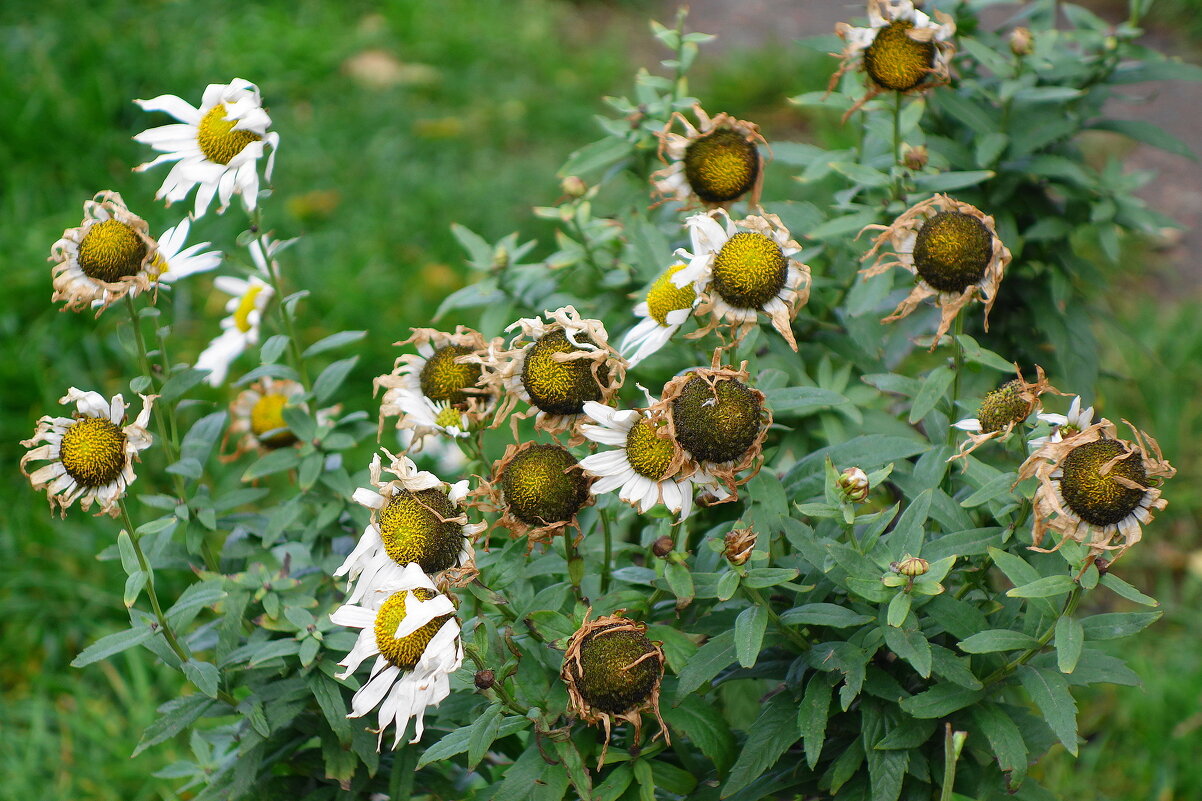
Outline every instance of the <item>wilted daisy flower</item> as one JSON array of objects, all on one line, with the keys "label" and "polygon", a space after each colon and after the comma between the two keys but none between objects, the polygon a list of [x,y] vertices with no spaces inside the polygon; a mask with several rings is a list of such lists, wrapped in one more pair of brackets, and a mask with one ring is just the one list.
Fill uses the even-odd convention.
[{"label": "wilted daisy flower", "polygon": [[[373,456],[370,468],[371,482],[376,490],[359,488],[352,494],[355,501],[371,510],[371,519],[354,550],[334,573],[335,577],[349,575],[350,604],[365,596],[385,566],[416,563],[425,574],[441,580],[444,574],[451,585],[464,586],[476,576],[471,538],[485,528],[485,524],[469,524],[460,504],[468,494],[468,480],[448,485],[429,472],[418,471],[412,460],[403,455],[398,457],[385,450],[390,464],[385,468],[378,453]],[[396,477],[382,482],[383,471]]]},{"label": "wilted daisy flower", "polygon": [[224,212],[233,196],[241,195],[248,211],[256,208],[259,189],[258,160],[271,148],[264,175],[270,181],[279,135],[268,131],[272,121],[262,106],[258,88],[246,80],[236,78],[229,84],[211,84],[205,89],[199,110],[176,95],[162,95],[150,100],[135,100],[145,111],[164,111],[182,122],[149,129],[133,137],[163,154],[135,168],[141,171],[169,162],[175,162],[156,196],[169,204],[183,199],[197,186],[194,216],[202,217],[215,195],[219,198],[218,214]]},{"label": "wilted daisy flower", "polygon": [[231,420],[226,437],[240,436],[234,453],[227,458],[231,460],[249,452],[263,452],[293,445],[298,441],[296,435],[288,426],[283,416],[283,410],[294,399],[304,394],[304,387],[296,381],[265,376],[241,391],[230,406]]},{"label": "wilted daisy flower", "polygon": [[752,215],[735,222],[722,208],[688,217],[686,224],[690,230],[693,251],[677,250],[677,256],[688,260],[688,266],[670,278],[676,286],[683,287],[691,283],[702,299],[697,314],[711,313],[711,321],[697,336],[714,329],[725,320],[732,326],[732,337],[737,343],[757,323],[759,314],[765,314],[795,352],[797,347],[790,324],[800,308],[809,300],[810,268],[792,257],[801,249],[776,215]]},{"label": "wilted daisy flower", "polygon": [[274,292],[270,284],[256,276],[244,279],[228,276],[218,276],[214,281],[214,287],[232,296],[224,308],[230,315],[221,321],[222,333],[211,342],[198,357],[195,368],[211,371],[205,382],[215,387],[224,383],[231,365],[247,348],[259,342],[262,315]]},{"label": "wilted daisy flower", "polygon": [[[750,192],[750,202],[757,205],[762,184],[764,160],[756,144],[766,143],[755,124],[739,120],[723,112],[712,119],[698,104],[692,108],[699,124],[695,127],[680,111],[673,113],[664,129],[656,134],[659,140],[659,158],[669,166],[651,175],[652,185],[662,198],[688,204],[696,200],[709,206],[726,206]],[[684,128],[684,135],[672,131],[678,120]]]},{"label": "wilted daisy flower", "polygon": [[958,453],[947,461],[965,457],[990,439],[1006,439],[1013,430],[1041,407],[1040,395],[1050,392],[1062,394],[1047,382],[1043,369],[1037,365],[1036,382],[1030,383],[1026,382],[1016,364],[1017,377],[985,395],[978,409],[977,417],[964,419],[953,424],[955,428],[968,432],[968,439],[961,443]]},{"label": "wilted daisy flower", "polygon": [[393,371],[374,380],[375,389],[385,388],[380,411],[380,429],[387,417],[398,416],[397,429],[412,429],[414,446],[420,450],[422,439],[430,434],[441,433],[453,437],[466,437],[471,428],[482,423],[495,405],[495,394],[477,386],[482,376],[481,362],[488,346],[479,332],[458,325],[453,334],[426,328],[413,328],[411,338],[393,344],[398,346],[413,345],[419,353],[403,355],[396,360]]},{"label": "wilted daisy flower", "polygon": [[84,219],[78,227],[65,230],[62,236],[52,247],[53,302],[66,301],[65,309],[76,310],[94,306],[99,308],[98,314],[118,299],[150,289],[156,280],[170,281],[176,277],[214,268],[221,261],[218,253],[199,253],[209,242],[183,248],[189,229],[187,220],[165,231],[158,241],[149,235],[147,222],[127,209],[119,193],[105,190],[84,203]]},{"label": "wilted daisy flower", "polygon": [[488,496],[494,509],[503,513],[497,524],[507,529],[516,537],[527,535],[531,546],[537,542],[548,542],[555,535],[577,525],[576,513],[592,501],[589,490],[592,479],[585,475],[577,458],[560,445],[527,442],[519,445],[509,445],[502,457],[493,465],[492,480],[482,490]]},{"label": "wilted daisy flower", "polygon": [[1037,551],[1049,528],[1063,535],[1051,551],[1072,540],[1088,546],[1090,559],[1107,551],[1116,551],[1115,560],[1141,539],[1143,525],[1153,520],[1155,510],[1165,508],[1167,502],[1162,498],[1159,486],[1162,478],[1170,478],[1177,472],[1164,458],[1156,441],[1127,422],[1134,435],[1135,443],[1118,439],[1116,426],[1105,418],[1056,442],[1049,442],[1029,457],[1020,468],[1019,480],[1035,477],[1040,481],[1034,497],[1033,546]]},{"label": "wilted daisy flower", "polygon": [[1075,396],[1066,415],[1051,413],[1041,413],[1037,415],[1038,419],[1052,426],[1052,430],[1048,436],[1032,438],[1028,442],[1028,446],[1033,449],[1037,449],[1049,443],[1061,442],[1065,435],[1072,435],[1087,428],[1093,424],[1094,408],[1091,406],[1081,410],[1081,396]]},{"label": "wilted daisy flower", "polygon": [[582,318],[571,305],[544,314],[545,318],[522,318],[505,330],[521,329],[504,350],[496,343],[491,343],[483,360],[486,386],[505,397],[498,409],[493,427],[499,426],[520,400],[530,404],[530,410],[516,417],[536,416],[535,428],[555,434],[572,428],[581,416],[585,401],[607,403],[621,386],[626,366],[625,360],[610,346],[604,324],[598,320]]},{"label": "wilted daisy flower", "polygon": [[460,666],[464,655],[453,601],[439,592],[417,564],[412,562],[404,567],[390,564],[360,605],[346,604],[334,611],[329,618],[336,624],[362,630],[351,651],[338,665],[346,669],[336,677],[345,680],[364,660],[375,657],[370,677],[353,696],[350,717],[362,717],[378,706],[378,731],[381,742],[385,728],[395,723],[394,749],[399,745],[411,718],[415,720],[415,734],[411,742],[418,742],[424,730],[424,713],[429,706],[436,706],[450,694],[449,678]]},{"label": "wilted daisy flower", "polygon": [[955,22],[946,14],[936,11],[934,21],[926,14],[915,9],[913,0],[869,0],[867,7],[870,25],[866,28],[855,27],[843,22],[837,24],[836,33],[845,43],[839,68],[831,79],[829,88],[833,90],[842,75],[859,63],[869,77],[868,92],[847,114],[857,109],[874,96],[883,92],[918,93],[946,83],[949,78],[949,61],[956,48],[950,41],[956,30]]},{"label": "wilted daisy flower", "polygon": [[[715,352],[711,368],[697,368],[673,379],[665,386],[660,400],[649,410],[656,415],[663,415],[667,421],[669,434],[681,449],[672,468],[700,474],[707,483],[711,479],[720,485],[721,491],[713,493],[715,502],[736,499],[735,490],[756,474],[762,462],[762,445],[773,418],[762,393],[746,384],[749,379],[745,361],[739,369],[719,367],[719,353]],[[750,468],[750,472],[740,478],[738,474]]]},{"label": "wilted daisy flower", "polygon": [[623,617],[621,611],[589,622],[590,608],[581,626],[569,640],[560,674],[569,692],[570,712],[587,724],[604,726],[605,735],[598,766],[603,765],[614,721],[625,721],[636,727],[633,742],[639,743],[643,712],[650,712],[658,722],[666,743],[671,741],[659,709],[659,694],[664,672],[665,656],[661,645],[646,638],[646,625]]},{"label": "wilted daisy flower", "polygon": [[[139,452],[150,446],[154,440],[146,428],[155,396],[140,396],[144,402],[141,411],[132,423],[125,424],[128,406],[120,393],[108,401],[97,392],[85,392],[73,387],[58,402],[63,405],[74,403],[76,408],[72,417],[45,416],[39,419],[33,438],[21,442],[22,447],[31,448],[21,459],[20,468],[37,491],[45,488],[52,511],[57,507],[61,515],[78,499],[83,510],[88,511],[94,501],[100,505],[97,514],[117,515],[119,501],[136,478],[133,467]],[[31,473],[25,469],[30,461],[50,462]]]},{"label": "wilted daisy flower", "polygon": [[652,414],[643,410],[618,410],[593,402],[585,403],[584,412],[599,425],[581,425],[581,433],[591,441],[618,447],[586,456],[580,463],[586,474],[596,478],[591,487],[593,495],[619,490],[619,498],[644,514],[659,502],[683,520],[692,512],[694,484],[715,485],[717,480],[702,471],[686,471],[679,449],[668,433],[667,420],[662,414]]},{"label": "wilted daisy flower", "polygon": [[671,279],[687,266],[681,262],[670,267],[658,276],[648,290],[645,299],[635,306],[634,314],[643,319],[625,334],[619,348],[628,361],[628,367],[632,368],[664,346],[692,313],[700,299],[692,282],[679,287]]},{"label": "wilted daisy flower", "polygon": [[[941,319],[930,350],[933,350],[960,310],[975,298],[980,297],[985,304],[984,328],[988,331],[988,315],[996,299],[998,288],[1012,256],[998,236],[994,220],[971,205],[957,201],[945,195],[937,195],[906,210],[890,226],[870,225],[864,228],[882,230],[862,260],[877,257],[872,266],[860,272],[867,278],[882,274],[894,267],[901,267],[915,275],[916,284],[911,292],[883,322],[889,323],[907,316],[924,300],[932,298],[941,311]],[[893,252],[881,252],[886,244]]]}]

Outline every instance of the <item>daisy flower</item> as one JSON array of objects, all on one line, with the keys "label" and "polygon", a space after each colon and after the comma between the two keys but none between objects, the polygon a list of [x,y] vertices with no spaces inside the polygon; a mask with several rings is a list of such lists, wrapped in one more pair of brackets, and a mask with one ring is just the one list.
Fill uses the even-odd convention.
[{"label": "daisy flower", "polygon": [[105,190],[84,203],[84,219],[78,227],[66,230],[51,250],[53,289],[52,302],[66,301],[65,309],[77,310],[89,307],[98,307],[97,315],[121,298],[148,290],[157,280],[170,281],[177,277],[215,268],[222,258],[215,252],[199,253],[209,242],[183,248],[189,229],[187,220],[165,231],[157,241],[149,235],[149,227],[145,220],[128,210],[119,193]]},{"label": "daisy flower", "polygon": [[968,438],[961,444],[957,454],[949,458],[948,462],[967,456],[987,441],[1008,438],[1014,428],[1027,420],[1031,414],[1041,408],[1040,395],[1050,392],[1062,394],[1047,382],[1043,368],[1036,366],[1037,375],[1034,383],[1026,382],[1016,363],[1015,368],[1017,377],[985,395],[978,409],[977,417],[964,419],[954,423],[953,427],[968,432]]},{"label": "daisy flower", "polygon": [[1032,438],[1028,443],[1029,448],[1037,449],[1049,443],[1061,442],[1065,434],[1071,435],[1087,428],[1093,424],[1094,407],[1081,408],[1081,396],[1075,396],[1066,415],[1051,413],[1041,413],[1037,415],[1038,419],[1052,426],[1052,430],[1049,436]]},{"label": "daisy flower", "polygon": [[887,91],[894,91],[904,94],[920,93],[947,83],[950,75],[950,59],[956,50],[951,40],[957,28],[951,17],[939,11],[934,12],[935,19],[916,9],[912,0],[868,0],[867,9],[870,24],[868,28],[855,27],[843,22],[837,24],[836,33],[845,43],[840,65],[831,79],[828,90],[833,90],[841,77],[852,68],[860,66],[869,77],[867,93],[844,115],[844,119],[873,97]]},{"label": "daisy flower", "polygon": [[[1098,422],[1066,436],[1058,442],[1048,442],[1028,458],[1020,468],[1019,480],[1035,477],[1040,482],[1034,497],[1033,549],[1045,552],[1058,550],[1066,541],[1073,540],[1089,547],[1088,567],[1095,557],[1109,551],[1116,551],[1115,560],[1142,538],[1142,525],[1151,522],[1155,511],[1167,506],[1159,488],[1162,479],[1172,477],[1177,472],[1164,458],[1156,441],[1127,422],[1134,435],[1134,443],[1119,439],[1115,425],[1104,418]],[[1049,550],[1040,547],[1047,530],[1057,531],[1062,538]]]},{"label": "daisy flower", "polygon": [[792,258],[801,249],[776,215],[752,215],[736,222],[721,208],[689,217],[686,224],[690,231],[692,252],[678,249],[677,256],[687,260],[688,266],[673,275],[671,281],[680,288],[692,283],[701,300],[697,314],[712,314],[710,324],[692,336],[699,336],[715,328],[724,321],[731,325],[734,341],[740,341],[763,313],[795,352],[797,347],[791,328],[791,321],[809,297],[810,267]]},{"label": "daisy flower", "polygon": [[[482,524],[469,524],[460,504],[468,494],[468,480],[448,485],[429,472],[419,471],[407,456],[396,456],[385,450],[390,466],[384,468],[379,453],[374,455],[370,467],[371,482],[375,489],[358,488],[353,495],[354,501],[371,510],[371,519],[354,550],[334,573],[335,578],[349,574],[348,603],[355,603],[367,594],[381,572],[390,565],[416,564],[426,574],[440,581],[445,577],[451,585],[465,586],[477,576],[471,539],[486,527]],[[389,472],[395,479],[382,481],[383,472]]]},{"label": "daisy flower", "polygon": [[396,360],[393,371],[374,380],[375,389],[385,388],[380,411],[380,431],[387,417],[398,416],[397,428],[412,430],[414,445],[420,450],[423,438],[431,434],[444,434],[451,437],[466,437],[472,428],[482,423],[495,405],[495,395],[477,386],[482,376],[481,362],[488,345],[479,333],[463,326],[457,326],[453,334],[426,328],[414,328],[410,338],[394,344],[400,346],[412,344],[418,353],[403,355]]},{"label": "daisy flower", "polygon": [[590,491],[591,478],[586,475],[576,457],[559,445],[528,442],[518,445],[510,444],[501,458],[493,465],[492,479],[480,489],[488,500],[486,505],[502,513],[497,525],[509,530],[515,538],[526,535],[531,546],[538,542],[549,542],[553,536],[573,527],[578,528],[577,513],[592,502]]},{"label": "daisy flower", "polygon": [[692,513],[694,484],[716,484],[716,480],[702,471],[691,472],[683,469],[683,459],[679,458],[680,447],[668,436],[667,420],[659,415],[652,415],[642,410],[618,410],[593,402],[585,403],[584,411],[598,425],[581,425],[581,433],[592,442],[617,447],[587,456],[579,462],[585,473],[596,478],[590,490],[594,495],[619,490],[619,498],[644,514],[659,502],[683,520]]},{"label": "daisy flower", "polygon": [[195,368],[211,371],[205,382],[215,387],[225,382],[230,367],[234,360],[249,347],[259,342],[262,315],[274,292],[270,284],[255,275],[245,279],[228,276],[218,276],[214,281],[214,286],[232,297],[224,306],[229,315],[221,321],[222,333],[211,342],[198,357]]},{"label": "daisy flower", "polygon": [[[750,192],[750,203],[758,205],[763,176],[764,160],[757,147],[758,143],[766,143],[755,124],[721,113],[712,119],[698,104],[692,108],[699,124],[695,126],[680,112],[673,113],[662,131],[656,133],[659,143],[659,157],[667,166],[651,175],[651,181],[656,192],[665,200],[675,200],[688,205],[696,201],[709,206],[727,206]],[[678,121],[683,128],[683,135],[672,130]]]},{"label": "daisy flower", "polygon": [[255,210],[259,188],[258,160],[271,148],[263,176],[270,182],[279,135],[268,131],[272,121],[262,106],[258,87],[242,79],[234,79],[230,84],[209,84],[203,95],[199,109],[175,95],[162,95],[150,100],[134,100],[143,110],[166,112],[181,122],[146,130],[134,137],[135,141],[149,145],[163,155],[134,169],[140,172],[167,162],[175,162],[156,196],[169,204],[183,199],[197,186],[194,217],[203,216],[215,195],[219,201],[218,213],[223,213],[234,195],[241,195],[247,210]]},{"label": "daisy flower", "polygon": [[295,444],[299,440],[283,418],[283,410],[294,399],[305,394],[303,386],[296,381],[265,376],[241,391],[230,406],[231,420],[226,437],[240,436],[234,453],[225,458],[231,461],[248,452],[257,452],[261,453]]},{"label": "daisy flower", "polygon": [[[136,478],[133,467],[139,452],[150,446],[154,439],[146,429],[155,396],[141,396],[143,403],[141,411],[132,423],[125,424],[128,406],[120,393],[108,401],[97,392],[85,392],[73,387],[58,403],[76,405],[72,417],[45,416],[39,419],[33,438],[21,442],[22,447],[31,448],[20,460],[21,472],[28,477],[35,490],[46,490],[52,512],[57,507],[61,516],[77,500],[86,512],[95,501],[100,507],[97,514],[118,515],[118,503]],[[29,473],[26,465],[34,460],[50,462]]]},{"label": "daisy flower", "polygon": [[496,342],[491,343],[482,359],[485,370],[484,383],[498,395],[505,394],[491,427],[499,427],[520,400],[530,404],[530,409],[513,420],[535,416],[535,428],[554,434],[573,428],[583,414],[583,403],[590,401],[607,403],[621,386],[627,362],[610,345],[604,324],[598,320],[582,318],[573,306],[567,306],[544,314],[545,318],[523,318],[507,327],[506,331],[521,329],[510,341],[506,351]]},{"label": "daisy flower", "polygon": [[679,263],[670,267],[658,276],[648,290],[645,299],[634,307],[634,314],[642,319],[623,336],[619,349],[628,360],[628,367],[633,368],[665,345],[688,318],[699,301],[695,287],[690,283],[679,287],[671,279],[687,265]]},{"label": "daisy flower", "polygon": [[411,562],[403,568],[392,564],[360,605],[345,604],[329,616],[335,624],[362,630],[352,650],[339,664],[344,670],[335,676],[343,680],[348,677],[367,659],[375,657],[370,677],[353,696],[350,717],[362,717],[378,707],[378,733],[381,742],[386,728],[395,724],[394,748],[398,747],[411,719],[415,720],[415,734],[411,742],[419,741],[424,730],[424,713],[429,706],[436,706],[451,693],[449,678],[462,665],[463,653],[459,625],[452,600],[439,592],[417,564]]},{"label": "daisy flower", "polygon": [[883,322],[889,323],[908,316],[925,300],[933,298],[942,315],[930,350],[935,348],[957,314],[973,299],[980,298],[985,305],[984,327],[988,331],[988,318],[1011,255],[998,236],[994,219],[972,206],[943,195],[936,195],[907,210],[889,226],[869,225],[862,230],[881,230],[863,260],[876,257],[872,266],[861,271],[865,279],[882,274],[896,266],[913,273],[916,282],[912,291]]}]

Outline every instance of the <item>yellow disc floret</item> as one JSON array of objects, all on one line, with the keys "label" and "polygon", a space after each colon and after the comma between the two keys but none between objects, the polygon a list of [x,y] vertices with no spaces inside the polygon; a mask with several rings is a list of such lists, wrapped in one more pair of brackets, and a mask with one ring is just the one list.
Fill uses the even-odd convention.
[{"label": "yellow disc floret", "polygon": [[455,567],[464,544],[463,525],[452,518],[461,517],[462,512],[441,489],[431,488],[414,492],[402,489],[392,496],[378,518],[382,542],[389,557],[399,564],[417,563],[427,575]]},{"label": "yellow disc floret", "polygon": [[134,275],[141,270],[148,251],[147,244],[130,225],[113,219],[92,223],[79,246],[78,264],[81,270],[89,277],[108,282],[116,282],[122,278]]},{"label": "yellow disc floret", "polygon": [[1112,466],[1104,476],[1100,471],[1107,463],[1127,452],[1123,444],[1115,440],[1099,440],[1078,446],[1067,454],[1061,464],[1060,491],[1067,505],[1083,520],[1091,524],[1101,526],[1117,524],[1138,508],[1146,491],[1122,485],[1115,477],[1119,477],[1143,486],[1147,484],[1147,473],[1138,453],[1132,453]]},{"label": "yellow disc floret", "polygon": [[772,239],[764,234],[753,232],[738,232],[729,238],[715,257],[712,282],[713,288],[730,306],[747,309],[760,309],[784,287],[787,277],[787,263],[781,247]]},{"label": "yellow disc floret", "polygon": [[423,394],[436,403],[444,402],[460,408],[466,408],[469,396],[464,390],[474,387],[481,375],[481,368],[479,364],[456,362],[458,358],[473,353],[472,349],[466,346],[450,344],[437,349],[427,360],[420,373],[420,385]]},{"label": "yellow disc floret", "polygon": [[883,89],[907,92],[918,86],[930,72],[934,64],[936,50],[933,42],[920,42],[911,37],[909,32],[915,27],[911,21],[897,20],[878,30],[873,42],[864,52],[864,64],[870,78]]},{"label": "yellow disc floret", "polygon": [[540,526],[569,521],[588,499],[588,484],[583,476],[576,458],[564,448],[556,445],[536,444],[519,452],[504,466],[501,478],[501,485],[508,510],[515,518],[529,525]]},{"label": "yellow disc floret", "polygon": [[104,418],[94,417],[84,417],[77,420],[63,433],[60,445],[60,460],[66,472],[80,484],[86,487],[100,487],[111,483],[120,476],[125,463],[126,436],[119,426]]},{"label": "yellow disc floret", "polygon": [[656,279],[648,291],[646,298],[649,315],[663,326],[669,326],[667,316],[670,312],[691,308],[696,300],[696,290],[691,282],[682,287],[676,286],[672,280],[674,275],[685,268],[685,264],[677,264],[670,267]]},{"label": "yellow disc floret", "polygon": [[[608,380],[608,368],[603,364],[594,375],[595,361],[590,358],[579,358],[560,361],[554,357],[559,354],[584,353],[583,349],[571,344],[564,330],[550,331],[526,348],[526,356],[522,371],[522,383],[533,404],[546,413],[553,415],[580,414],[586,401],[599,401],[602,395],[601,382]],[[587,334],[577,333],[574,338],[579,343],[596,344]]]},{"label": "yellow disc floret", "polygon": [[250,316],[256,308],[256,301],[264,286],[257,284],[251,284],[239,301],[233,315],[234,323],[238,330],[244,333],[249,332],[252,327]]},{"label": "yellow disc floret", "polygon": [[743,456],[754,444],[760,432],[762,404],[757,393],[736,379],[722,379],[712,384],[700,377],[695,377],[687,381],[671,405],[676,441],[698,460],[719,463],[731,462]]},{"label": "yellow disc floret", "polygon": [[759,171],[759,156],[755,144],[736,131],[728,128],[720,128],[696,139],[687,146],[684,157],[685,175],[695,194],[703,201],[709,203],[722,203],[734,200],[754,187]]},{"label": "yellow disc floret", "polygon": [[666,475],[676,450],[671,440],[658,436],[657,432],[664,423],[644,418],[636,422],[631,428],[627,436],[625,448],[627,459],[633,470],[640,475],[655,481],[663,479]]},{"label": "yellow disc floret", "polygon": [[418,601],[429,601],[436,597],[436,592],[420,587],[413,590],[403,590],[393,594],[384,602],[376,613],[375,630],[377,647],[381,655],[391,664],[404,670],[412,670],[421,658],[430,642],[442,627],[453,615],[449,614],[436,617],[413,633],[401,638],[395,637],[395,633],[406,616],[405,604],[411,593]]},{"label": "yellow disc floret", "polygon": [[978,409],[978,419],[984,433],[990,433],[1004,429],[1008,425],[1018,425],[1030,415],[1032,404],[1020,395],[1021,383],[1014,379],[986,395]]},{"label": "yellow disc floret", "polygon": [[225,166],[248,145],[261,140],[261,136],[249,130],[234,130],[238,120],[227,120],[225,104],[217,104],[198,123],[197,142],[200,150],[209,161]]},{"label": "yellow disc floret", "polygon": [[659,651],[642,632],[624,629],[602,629],[588,635],[580,646],[578,667],[574,659],[569,662],[569,673],[579,694],[590,707],[605,713],[621,715],[649,700],[663,672],[662,662],[653,656]]},{"label": "yellow disc floret", "polygon": [[469,426],[464,414],[456,408],[448,404],[444,404],[439,407],[434,420],[435,424],[444,428],[455,427],[465,431]]},{"label": "yellow disc floret", "polygon": [[251,409],[250,416],[251,431],[261,444],[269,448],[280,448],[297,442],[297,437],[287,426],[282,414],[289,397],[280,393],[268,393],[259,398]]},{"label": "yellow disc floret", "polygon": [[961,292],[982,279],[993,256],[993,235],[981,220],[964,212],[944,211],[926,220],[916,235],[913,251],[913,260],[918,274],[934,289],[947,292]]}]

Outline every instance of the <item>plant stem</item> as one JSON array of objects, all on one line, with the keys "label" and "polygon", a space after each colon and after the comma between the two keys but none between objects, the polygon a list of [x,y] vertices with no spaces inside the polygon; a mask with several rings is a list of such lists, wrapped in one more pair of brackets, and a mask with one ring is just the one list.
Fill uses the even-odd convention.
[{"label": "plant stem", "polygon": [[958,758],[956,751],[953,731],[950,722],[946,726],[944,749],[945,761],[943,779],[940,797],[940,801],[951,801],[952,797]]},{"label": "plant stem", "polygon": [[1036,645],[1027,650],[1010,662],[995,671],[982,681],[982,685],[987,688],[1001,680],[1042,651],[1055,635],[1056,624],[1059,618],[1072,615],[1078,606],[1081,596],[1081,590],[1079,586],[1075,586],[1066,599],[1062,612],[1038,640]]},{"label": "plant stem", "polygon": [[[162,382],[157,380],[151,366],[136,307],[131,296],[127,294],[126,301],[138,354],[141,371],[154,386],[161,390]],[[151,414],[163,445],[166,450],[168,467],[179,460],[178,446],[174,437],[169,435],[166,418],[173,418],[172,404],[166,403],[160,406],[160,410]],[[172,479],[177,498],[181,503],[186,502],[187,495],[183,477],[172,472]]]},{"label": "plant stem", "polygon": [[[528,714],[529,708],[517,701],[509,691],[505,688],[503,680],[497,679],[490,689],[494,691],[502,703],[513,712],[524,717]],[[478,652],[474,646],[464,643],[464,653],[475,665],[478,671],[488,669],[483,657]]]},{"label": "plant stem", "polygon": [[960,378],[963,367],[963,347],[961,341],[964,329],[964,322],[963,315],[958,314],[953,325],[952,339],[953,343],[953,375],[951,389],[950,414],[946,440],[946,444],[949,448],[954,444],[955,428],[951,425],[955,420],[957,413],[957,403],[959,398]]},{"label": "plant stem", "polygon": [[757,589],[741,584],[740,587],[745,596],[754,603],[765,608],[770,619],[783,634],[796,646],[803,651],[810,649],[810,643],[801,634],[784,624],[769,602]]},{"label": "plant stem", "polygon": [[154,587],[154,577],[143,551],[140,546],[140,536],[136,531],[128,512],[124,499],[119,499],[119,506],[125,527],[129,535],[140,569],[147,575],[146,592],[159,626],[169,646],[182,663],[188,661],[189,657],[184,652],[163,612]]},{"label": "plant stem", "polygon": [[581,588],[581,583],[583,576],[583,562],[577,551],[574,540],[570,532],[565,530],[563,534],[565,557],[567,563],[569,578],[577,599],[583,600],[583,594]]},{"label": "plant stem", "polygon": [[266,268],[267,275],[275,295],[277,312],[285,335],[288,340],[290,358],[303,386],[309,391],[311,385],[300,349],[291,313],[284,302],[281,280],[277,272],[275,261],[269,254],[265,235],[263,229],[261,210],[257,208],[251,214],[252,229]]},{"label": "plant stem", "polygon": [[598,513],[602,525],[603,541],[603,561],[600,582],[600,590],[602,594],[607,593],[610,585],[612,562],[612,534],[611,525],[607,511],[599,508]]}]

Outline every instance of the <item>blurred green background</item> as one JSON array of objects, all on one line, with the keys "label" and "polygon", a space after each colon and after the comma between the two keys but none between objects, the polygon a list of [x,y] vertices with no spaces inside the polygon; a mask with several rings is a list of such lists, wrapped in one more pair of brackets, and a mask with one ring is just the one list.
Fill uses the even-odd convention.
[{"label": "blurred green background", "polygon": [[[156,707],[181,691],[180,681],[140,651],[80,671],[67,665],[82,646],[124,625],[121,565],[94,557],[114,540],[114,525],[76,515],[59,522],[16,470],[22,440],[69,386],[127,392],[119,307],[102,318],[62,313],[50,305],[49,247],[65,228],[79,224],[82,202],[101,189],[114,189],[160,233],[191,207],[164,209],[152,199],[167,168],[136,176],[129,168],[151,156],[129,137],[167,119],[142,113],[130,100],[173,92],[196,104],[205,85],[241,76],[259,83],[282,141],[267,221],[279,236],[305,237],[285,259],[286,282],[314,293],[300,308],[305,341],[342,328],[367,328],[352,407],[375,411],[369,378],[392,368],[393,347],[411,325],[426,325],[437,302],[466,279],[450,224],[460,222],[492,241],[513,230],[550,242],[550,229],[528,212],[560,197],[555,170],[571,150],[597,138],[602,95],[627,92],[634,70],[661,57],[648,34],[647,19],[673,16],[667,3],[533,0],[186,2],[117,0],[7,2],[0,9],[0,248],[9,266],[0,304],[0,460],[11,467],[0,476],[5,500],[0,516],[0,799],[171,799],[173,782],[151,775],[188,750],[181,741],[128,758]],[[1156,434],[1183,474],[1167,490],[1171,506],[1129,560],[1125,577],[1166,602],[1167,614],[1129,653],[1146,686],[1081,694],[1083,732],[1090,740],[1079,760],[1055,750],[1037,772],[1065,798],[1164,801],[1202,799],[1202,629],[1197,436],[1202,332],[1195,296],[1153,297],[1146,290],[1161,258],[1151,249],[1131,248],[1132,269],[1113,277],[1109,319],[1098,320],[1110,370],[1099,391],[1107,413],[1127,417]],[[710,108],[759,122],[769,140],[830,136],[830,126],[810,122],[783,98],[825,85],[833,61],[785,41],[750,45],[704,49],[690,89]],[[179,286],[176,359],[192,358],[214,332],[224,298],[201,277]],[[1196,0],[1163,0],[1153,23],[1183,31],[1186,56],[1202,37]],[[243,222],[236,210],[221,218],[209,214],[193,227],[193,240],[231,241]]]}]

